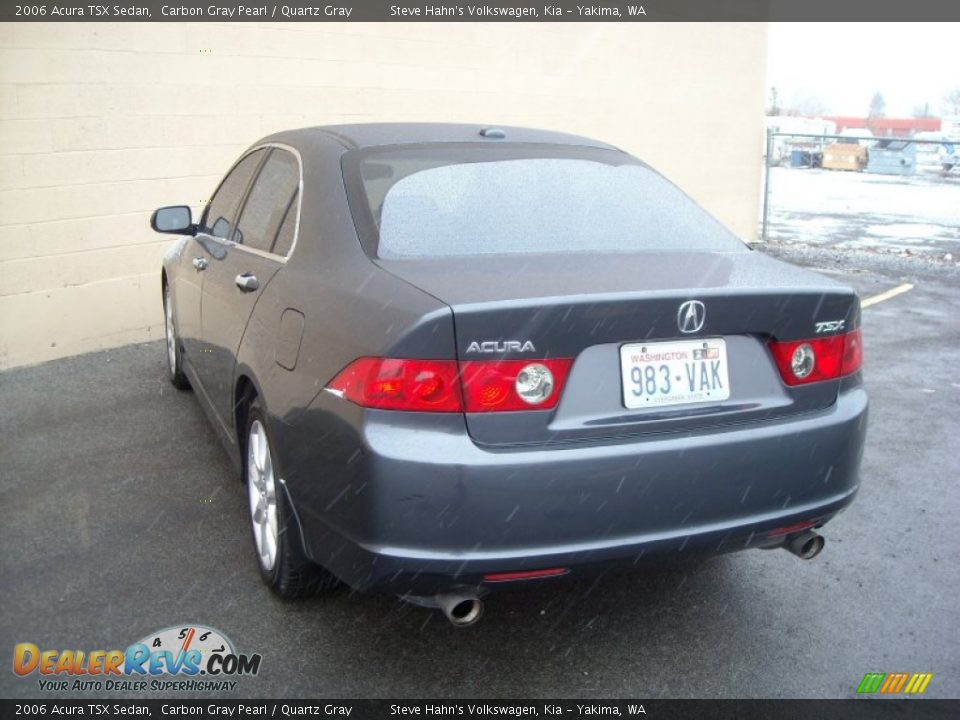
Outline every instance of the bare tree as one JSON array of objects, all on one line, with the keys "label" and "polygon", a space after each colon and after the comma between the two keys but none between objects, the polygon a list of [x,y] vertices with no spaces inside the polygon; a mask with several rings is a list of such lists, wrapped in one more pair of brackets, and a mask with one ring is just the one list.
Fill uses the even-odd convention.
[{"label": "bare tree", "polygon": [[876,92],[871,100],[868,117],[872,119],[883,118],[885,115],[885,101],[882,94],[880,92]]},{"label": "bare tree", "polygon": [[779,95],[776,87],[771,87],[770,94],[770,102],[767,111],[767,115],[772,116],[780,116],[781,110],[779,103]]},{"label": "bare tree", "polygon": [[821,116],[827,113],[828,109],[820,97],[807,93],[802,94],[795,94],[788,110],[785,114],[792,115],[808,116],[810,117]]},{"label": "bare tree", "polygon": [[931,110],[931,106],[929,100],[921,105],[915,106],[911,115],[915,118],[919,118],[924,119],[933,117],[933,114]]},{"label": "bare tree", "polygon": [[956,86],[945,94],[944,98],[945,108],[944,114],[956,116],[960,114],[960,86]]}]

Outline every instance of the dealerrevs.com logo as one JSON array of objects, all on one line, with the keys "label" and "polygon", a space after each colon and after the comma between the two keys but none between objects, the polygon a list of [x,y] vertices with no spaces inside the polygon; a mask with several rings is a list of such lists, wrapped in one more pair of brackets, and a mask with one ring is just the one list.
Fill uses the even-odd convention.
[{"label": "dealerrevs.com logo", "polygon": [[255,675],[259,672],[262,656],[258,654],[239,654],[228,638],[215,629],[198,625],[184,625],[165,628],[121,649],[72,650],[42,649],[37,644],[26,642],[17,644],[14,649],[13,673],[25,678],[35,676],[41,691],[221,691],[235,690],[237,677]]}]

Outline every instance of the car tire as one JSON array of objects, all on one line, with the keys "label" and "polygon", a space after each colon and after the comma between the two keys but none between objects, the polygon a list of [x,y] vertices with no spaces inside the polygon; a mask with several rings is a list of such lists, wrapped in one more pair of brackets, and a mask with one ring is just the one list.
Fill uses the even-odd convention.
[{"label": "car tire", "polygon": [[167,354],[168,376],[172,385],[178,389],[185,390],[190,389],[190,383],[182,369],[182,354],[176,324],[174,309],[169,285],[165,284],[163,288],[163,299],[165,323],[165,333]]},{"label": "car tire", "polygon": [[248,412],[243,450],[243,475],[246,485],[254,553],[262,578],[275,594],[284,598],[305,597],[332,589],[339,584],[334,576],[308,559],[304,551],[300,530],[286,492],[274,471],[276,454],[271,443],[264,414],[259,402],[255,398]]}]

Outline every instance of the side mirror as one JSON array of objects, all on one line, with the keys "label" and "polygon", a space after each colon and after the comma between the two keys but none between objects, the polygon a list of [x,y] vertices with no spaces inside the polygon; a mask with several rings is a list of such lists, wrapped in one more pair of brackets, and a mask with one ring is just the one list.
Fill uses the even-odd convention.
[{"label": "side mirror", "polygon": [[195,235],[197,228],[193,225],[191,209],[187,206],[168,206],[159,208],[152,214],[150,223],[153,230],[160,233]]}]

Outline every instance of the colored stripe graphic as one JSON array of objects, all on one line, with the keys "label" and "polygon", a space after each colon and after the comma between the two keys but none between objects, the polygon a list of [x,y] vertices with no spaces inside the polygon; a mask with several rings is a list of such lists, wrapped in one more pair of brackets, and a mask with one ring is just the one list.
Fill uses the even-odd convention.
[{"label": "colored stripe graphic", "polygon": [[905,693],[918,694],[922,694],[932,678],[932,673],[914,673],[907,685],[904,691]]},{"label": "colored stripe graphic", "polygon": [[897,694],[902,692],[908,694],[923,694],[933,677],[933,673],[866,673],[855,691],[859,694],[870,694],[878,692],[884,694]]},{"label": "colored stripe graphic", "polygon": [[880,690],[881,693],[890,694],[899,693],[902,689],[908,678],[908,673],[890,673],[887,677]]},{"label": "colored stripe graphic", "polygon": [[867,673],[864,677],[857,689],[857,693],[875,693],[880,687],[885,677],[885,673]]}]

